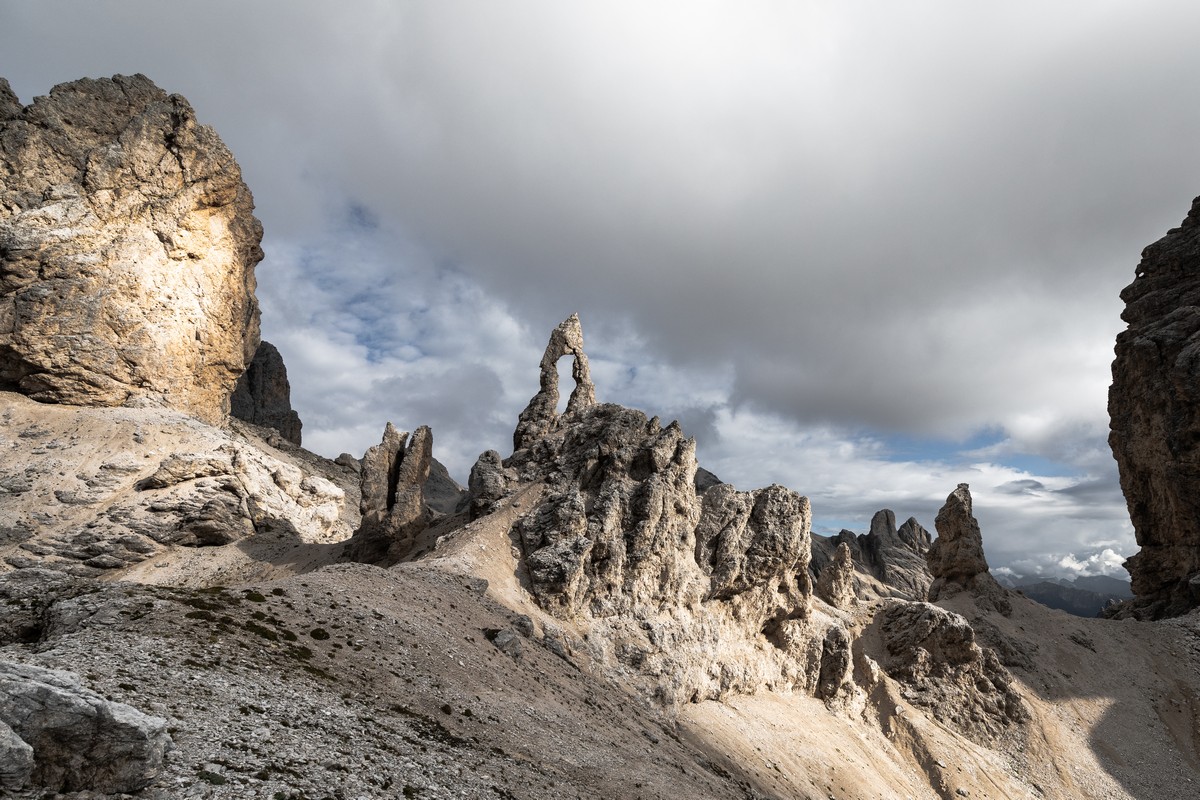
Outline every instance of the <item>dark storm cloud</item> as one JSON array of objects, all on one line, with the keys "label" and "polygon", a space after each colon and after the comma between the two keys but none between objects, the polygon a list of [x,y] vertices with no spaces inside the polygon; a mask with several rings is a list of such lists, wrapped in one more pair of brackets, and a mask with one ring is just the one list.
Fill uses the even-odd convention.
[{"label": "dark storm cloud", "polygon": [[[1089,481],[1116,487],[1106,447],[1105,395],[1120,302],[1141,248],[1180,220],[1200,185],[1200,168],[1190,156],[1200,129],[1200,74],[1193,40],[1200,7],[1187,2],[1062,4],[698,3],[318,3],[0,2],[0,69],[24,100],[75,77],[139,71],[187,97],[237,154],[265,225],[268,258],[259,269],[265,331],[287,357],[309,440],[325,450],[356,450],[375,440],[386,416],[406,428],[430,421],[461,477],[476,450],[494,446],[536,386],[535,366],[548,329],[572,311],[582,312],[602,396],[693,422],[716,472],[740,483],[789,478],[832,518],[862,518],[878,501],[934,510],[963,475],[962,461],[896,462],[875,446],[888,432],[961,441],[984,429],[1002,431],[1000,443],[974,455],[986,487],[1035,480],[1049,488],[1040,498],[990,493],[1006,553],[1046,540],[1077,553],[1083,540],[1128,535],[1128,522],[1111,501],[1090,505]],[[1066,465],[1075,477],[1058,481],[1003,465],[1022,453]],[[439,380],[479,401],[476,420],[456,404],[430,401]],[[1107,531],[1078,533],[1068,520],[1085,513],[1108,515]]]}]

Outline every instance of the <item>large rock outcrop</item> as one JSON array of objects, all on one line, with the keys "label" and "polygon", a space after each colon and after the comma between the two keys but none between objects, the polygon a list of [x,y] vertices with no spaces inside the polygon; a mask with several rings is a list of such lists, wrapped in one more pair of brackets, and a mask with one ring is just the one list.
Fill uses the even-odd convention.
[{"label": "large rock outcrop", "polygon": [[231,398],[231,415],[251,423],[276,430],[286,440],[298,446],[302,443],[301,435],[302,423],[298,414],[291,406],[290,387],[283,358],[275,346],[262,340],[247,369],[238,380]]},{"label": "large rock outcrop", "polygon": [[361,462],[361,525],[348,546],[350,556],[356,560],[372,563],[394,563],[409,552],[417,535],[428,526],[431,514],[423,494],[423,489],[430,476],[432,457],[432,431],[426,426],[420,426],[411,436],[387,422],[381,443],[368,449]]},{"label": "large rock outcrop", "polygon": [[80,405],[152,405],[177,409],[216,423],[228,413],[230,393],[260,344],[254,268],[261,259],[262,229],[235,159],[211,128],[198,124],[191,106],[180,95],[168,95],[142,75],[63,83],[24,108],[0,79],[0,388],[19,391],[39,401]]},{"label": "large rock outcrop", "polygon": [[1141,551],[1126,561],[1140,613],[1152,616],[1176,615],[1200,605],[1200,201],[1197,197],[1184,223],[1144,250],[1133,282],[1120,293],[1126,305],[1121,317],[1129,326],[1117,336],[1109,398],[1110,444],[1119,467],[1121,484]]},{"label": "large rock outcrop", "polygon": [[[470,475],[471,516],[485,516],[521,487],[542,486],[540,501],[517,518],[513,526],[529,588],[541,607],[558,618],[586,625],[594,632],[582,646],[598,661],[631,670],[651,682],[651,691],[666,703],[721,696],[732,691],[752,691],[765,686],[816,685],[820,641],[797,631],[806,624],[812,591],[808,571],[810,552],[809,500],[779,485],[745,493],[718,482],[702,492],[696,486],[695,444],[674,421],[664,427],[658,419],[614,404],[595,404],[578,317],[572,316],[554,330],[541,365],[541,390],[521,416],[515,439],[517,451],[503,463],[495,452],[484,453]],[[576,388],[564,414],[557,416],[557,359],[566,352],[574,356]]]},{"label": "large rock outcrop", "polygon": [[949,724],[973,740],[987,744],[1009,733],[1020,735],[1019,724],[1029,720],[1029,711],[1017,692],[1011,675],[993,650],[979,646],[974,630],[965,618],[928,603],[894,603],[885,607],[875,620],[884,646],[879,661],[888,675],[900,683],[902,696],[908,701],[927,709],[935,719]]},{"label": "large rock outcrop", "polygon": [[83,687],[78,677],[71,673],[9,662],[0,662],[0,788],[19,789],[29,783],[55,791],[135,792],[149,785],[158,775],[170,742],[165,719],[144,714],[127,705],[112,702]]},{"label": "large rock outcrop", "polygon": [[970,592],[981,605],[1006,614],[1012,610],[1006,592],[991,575],[984,553],[980,528],[973,514],[973,506],[968,484],[962,483],[951,493],[935,519],[935,526],[938,536],[926,554],[929,570],[934,579],[929,589],[929,600],[933,601],[952,596],[963,590]]}]

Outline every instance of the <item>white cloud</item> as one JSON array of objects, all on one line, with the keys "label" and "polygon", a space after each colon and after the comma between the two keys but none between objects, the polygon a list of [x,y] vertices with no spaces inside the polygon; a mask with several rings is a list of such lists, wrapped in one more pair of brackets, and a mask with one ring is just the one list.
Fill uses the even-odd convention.
[{"label": "white cloud", "polygon": [[[265,332],[287,358],[307,440],[323,452],[362,451],[390,417],[403,426],[433,422],[440,453],[461,477],[479,449],[505,447],[516,414],[536,389],[536,365],[547,331],[573,310],[583,314],[601,396],[683,419],[716,472],[748,486],[778,480],[810,494],[831,519],[861,520],[876,505],[929,514],[960,479],[971,482],[991,553],[1083,553],[1096,540],[1128,542],[1128,526],[1105,447],[1107,374],[1125,286],[1142,247],[1182,218],[1200,175],[1185,157],[1200,133],[1200,105],[1178,101],[1200,91],[1200,57],[1191,39],[1200,7],[1190,2],[1091,2],[1086,15],[1064,5],[931,3],[918,8],[862,2],[597,4],[362,2],[343,7],[298,0],[285,7],[220,0],[201,5],[105,0],[70,6],[0,0],[2,69],[25,100],[73,77],[140,71],[188,98],[238,155],[268,233],[260,280]],[[898,458],[887,451],[892,436],[968,444],[984,430],[998,434],[971,456]],[[439,384],[472,401],[447,400]]]}]

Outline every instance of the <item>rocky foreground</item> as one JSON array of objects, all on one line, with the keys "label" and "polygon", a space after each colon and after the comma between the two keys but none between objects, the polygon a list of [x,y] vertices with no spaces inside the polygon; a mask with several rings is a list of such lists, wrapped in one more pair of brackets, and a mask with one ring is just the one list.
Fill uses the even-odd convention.
[{"label": "rocky foreground", "polygon": [[[812,535],[808,498],[781,485],[743,492],[701,469],[680,425],[597,400],[577,316],[554,329],[540,366],[539,390],[516,422],[513,453],[483,452],[463,489],[436,463],[434,433],[414,419],[411,433],[386,424],[379,446],[331,461],[303,450],[280,355],[258,340],[253,274],[259,230],[231,156],[184,102],[141,77],[71,83],[23,108],[0,81],[0,547],[0,794],[16,797],[273,798],[1149,798],[1194,796],[1200,778],[1200,619],[1195,612],[1161,622],[1067,617],[1001,587],[990,575],[968,485],[952,489],[930,532],[881,509],[866,534]],[[1137,583],[1143,596],[1133,612],[1180,610],[1179,577]],[[573,393],[560,416],[557,361],[572,358]],[[114,330],[116,318],[156,320],[143,337]]]}]

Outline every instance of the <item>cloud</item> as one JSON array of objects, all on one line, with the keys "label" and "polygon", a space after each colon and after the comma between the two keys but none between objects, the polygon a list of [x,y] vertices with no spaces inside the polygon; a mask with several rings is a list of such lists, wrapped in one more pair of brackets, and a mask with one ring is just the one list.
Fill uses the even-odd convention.
[{"label": "cloud", "polygon": [[[187,97],[237,154],[267,230],[260,284],[265,331],[288,361],[307,441],[325,452],[362,451],[390,417],[403,427],[432,421],[439,449],[461,477],[478,449],[505,446],[515,415],[536,389],[535,366],[548,330],[574,310],[582,314],[601,395],[687,421],[718,475],[748,486],[778,479],[810,494],[833,522],[862,520],[876,504],[896,503],[928,515],[961,478],[972,482],[991,553],[1074,552],[1102,539],[1132,543],[1106,439],[1105,399],[1121,301],[1141,249],[1182,218],[1200,178],[1187,157],[1200,130],[1200,106],[1178,100],[1200,92],[1200,71],[1190,33],[1200,21],[1200,6],[1180,0],[1136,5],[1106,0],[1078,9],[1020,2],[983,6],[940,1],[917,9],[859,2],[590,4],[359,2],[344,8],[297,0],[283,9],[228,0],[166,6],[145,0],[64,5],[0,0],[0,47],[9,79],[23,99],[80,76],[140,71]],[[937,458],[888,450],[899,438],[939,442]],[[473,401],[437,400],[439,384]]]}]

